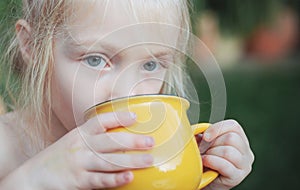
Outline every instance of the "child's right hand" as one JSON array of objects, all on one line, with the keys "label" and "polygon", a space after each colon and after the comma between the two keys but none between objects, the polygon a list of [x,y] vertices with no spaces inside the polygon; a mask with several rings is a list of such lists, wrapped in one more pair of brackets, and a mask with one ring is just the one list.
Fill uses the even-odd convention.
[{"label": "child's right hand", "polygon": [[30,183],[31,189],[53,189],[60,190],[71,189],[75,190],[92,189],[97,189],[121,186],[128,183],[133,180],[133,174],[129,170],[135,168],[143,168],[151,166],[153,159],[150,155],[145,154],[135,155],[125,154],[119,153],[119,151],[134,150],[147,150],[153,148],[154,142],[151,137],[127,133],[104,133],[109,129],[115,128],[121,126],[131,126],[135,121],[133,114],[123,112],[117,113],[118,117],[116,117],[116,113],[108,113],[97,116],[91,119],[81,126],[71,131],[52,145],[47,148],[25,163],[22,167],[26,173]]}]

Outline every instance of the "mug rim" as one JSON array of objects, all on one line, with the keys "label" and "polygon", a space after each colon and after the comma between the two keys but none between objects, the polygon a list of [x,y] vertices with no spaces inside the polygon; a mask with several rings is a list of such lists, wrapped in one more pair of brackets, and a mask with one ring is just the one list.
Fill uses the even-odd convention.
[{"label": "mug rim", "polygon": [[187,103],[188,108],[190,104],[189,102],[186,98],[175,95],[169,94],[140,94],[138,95],[126,96],[115,98],[98,103],[92,106],[85,111],[84,112],[84,116],[89,115],[89,112],[96,108],[97,107],[102,106],[106,106],[104,105],[109,104],[113,102],[115,102],[114,103],[123,101],[127,99],[138,99],[146,96],[147,97],[151,98],[155,97],[164,98],[169,98],[180,99]]}]

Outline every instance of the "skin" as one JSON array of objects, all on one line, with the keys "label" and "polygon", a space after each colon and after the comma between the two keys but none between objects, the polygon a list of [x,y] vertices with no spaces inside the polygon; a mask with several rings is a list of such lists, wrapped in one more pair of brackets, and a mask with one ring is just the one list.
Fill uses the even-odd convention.
[{"label": "skin", "polygon": [[[124,133],[106,133],[107,130],[121,126],[130,127],[135,121],[135,113],[116,112],[99,115],[87,121],[84,120],[84,111],[96,103],[116,98],[130,95],[156,93],[160,92],[165,74],[172,59],[172,50],[164,47],[153,45],[147,45],[128,47],[133,42],[138,41],[134,32],[167,44],[174,43],[165,40],[169,37],[177,39],[178,33],[174,32],[162,35],[148,28],[113,34],[110,33],[121,27],[136,23],[131,15],[121,6],[115,6],[107,6],[107,15],[98,23],[94,16],[98,15],[101,8],[96,6],[87,15],[85,11],[78,11],[78,17],[69,25],[81,27],[69,27],[69,37],[59,36],[54,39],[54,58],[55,58],[52,82],[52,102],[51,135],[45,140],[50,141],[49,146],[36,154],[31,151],[27,137],[22,129],[31,124],[27,123],[17,127],[15,121],[19,114],[15,112],[0,117],[0,161],[1,165],[0,174],[0,189],[17,189],[21,186],[25,189],[72,189],[76,190],[115,187],[129,183],[134,179],[130,169],[150,167],[154,159],[150,156],[142,152],[151,149],[155,144],[152,138],[147,136]],[[205,189],[224,190],[232,188],[241,182],[250,172],[254,157],[245,134],[240,125],[235,120],[226,120],[212,125],[203,135],[198,144],[202,153],[204,166],[218,171],[221,175]],[[24,20],[20,20],[16,25],[17,32],[24,60],[30,60],[29,49],[26,45],[30,38],[31,28]],[[118,151],[139,150],[141,155],[131,155],[117,154]],[[159,61],[154,62],[149,52],[157,57]],[[113,47],[108,51],[103,45],[104,43]],[[20,135],[24,138],[13,138]],[[99,40],[106,36],[105,41]],[[118,16],[125,14],[129,17]],[[112,49],[123,50],[119,52]],[[23,152],[29,152],[25,156]],[[20,143],[25,146],[20,147]]]}]

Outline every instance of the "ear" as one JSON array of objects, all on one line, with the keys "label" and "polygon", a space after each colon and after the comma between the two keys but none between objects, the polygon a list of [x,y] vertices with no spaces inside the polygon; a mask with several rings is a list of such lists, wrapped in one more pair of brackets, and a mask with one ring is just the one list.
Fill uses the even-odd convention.
[{"label": "ear", "polygon": [[30,47],[30,41],[32,40],[31,35],[31,28],[29,24],[24,20],[20,19],[22,20],[18,20],[15,26],[17,35],[17,37],[19,44],[21,53],[23,58],[26,63],[30,63],[29,62],[31,58],[31,52],[32,54]]}]

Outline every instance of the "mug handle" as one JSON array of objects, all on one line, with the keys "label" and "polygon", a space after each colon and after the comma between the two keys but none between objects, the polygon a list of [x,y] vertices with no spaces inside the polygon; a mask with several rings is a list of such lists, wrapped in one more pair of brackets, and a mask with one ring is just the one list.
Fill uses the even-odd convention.
[{"label": "mug handle", "polygon": [[[202,189],[203,188],[213,181],[219,175],[216,171],[210,170],[207,171],[203,173],[200,185],[199,184],[198,189]],[[193,131],[194,135],[197,135],[204,132],[210,125],[209,123],[200,123],[191,126]]]}]

